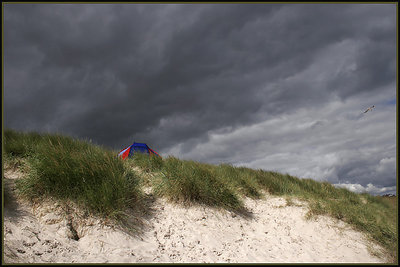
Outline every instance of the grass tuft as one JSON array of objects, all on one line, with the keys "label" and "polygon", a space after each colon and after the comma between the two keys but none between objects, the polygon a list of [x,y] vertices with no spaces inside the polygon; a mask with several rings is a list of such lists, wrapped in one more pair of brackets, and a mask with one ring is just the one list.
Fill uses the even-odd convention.
[{"label": "grass tuft", "polygon": [[11,131],[5,131],[5,143],[6,151],[10,157],[20,156],[26,158],[30,167],[30,173],[22,179],[16,181],[17,189],[22,196],[32,199],[39,199],[44,196],[52,197],[62,200],[71,200],[93,213],[109,218],[120,219],[126,208],[135,206],[140,199],[141,192],[138,186],[139,180],[135,173],[124,167],[123,162],[112,153],[98,146],[82,141],[63,136],[32,133],[21,134]]},{"label": "grass tuft", "polygon": [[138,166],[144,171],[148,173],[150,172],[154,172],[159,171],[162,169],[163,165],[163,160],[161,157],[155,156],[149,156],[148,154],[140,153],[135,153],[133,157],[126,159],[129,161],[133,161],[133,165],[137,165]]},{"label": "grass tuft", "polygon": [[198,203],[211,206],[222,207],[232,210],[240,209],[244,206],[237,196],[225,183],[221,182],[205,164],[202,164],[191,161],[183,161],[173,157],[168,157],[164,162],[159,179],[155,180],[155,191],[159,196],[163,196],[175,202],[187,203]]},{"label": "grass tuft", "polygon": [[228,184],[236,191],[241,195],[253,198],[261,198],[261,193],[255,179],[252,176],[253,174],[251,169],[241,167],[241,168],[234,167],[231,165],[225,164],[221,164],[217,167],[212,168],[215,174],[219,180],[223,181],[223,183]]}]

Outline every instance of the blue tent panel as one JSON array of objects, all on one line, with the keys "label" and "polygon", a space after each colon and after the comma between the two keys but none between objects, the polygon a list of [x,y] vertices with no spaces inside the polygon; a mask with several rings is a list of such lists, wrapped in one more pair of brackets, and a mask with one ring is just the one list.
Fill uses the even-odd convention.
[{"label": "blue tent panel", "polygon": [[[160,155],[149,147],[144,143],[138,143],[134,142],[129,148],[129,153],[128,157],[132,157],[136,152],[141,153],[145,153],[151,155],[155,155],[160,157]],[[125,155],[123,158],[126,157]],[[124,149],[123,151],[125,151]]]},{"label": "blue tent panel", "polygon": [[131,149],[129,155],[130,156],[131,156],[136,152],[142,153],[146,153],[149,154],[148,146],[146,144],[142,143],[137,143],[135,142],[131,147]]}]

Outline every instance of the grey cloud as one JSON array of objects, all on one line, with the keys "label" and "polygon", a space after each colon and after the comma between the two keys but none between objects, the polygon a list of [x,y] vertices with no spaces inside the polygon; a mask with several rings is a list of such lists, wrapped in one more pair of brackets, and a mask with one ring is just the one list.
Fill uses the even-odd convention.
[{"label": "grey cloud", "polygon": [[337,187],[342,187],[354,192],[359,193],[369,193],[373,195],[393,194],[394,196],[396,193],[396,186],[386,187],[382,187],[378,188],[372,184],[368,184],[367,186],[363,186],[359,184],[333,184]]},{"label": "grey cloud", "polygon": [[[396,11],[394,4],[124,4],[4,4],[4,126],[22,130],[55,131],[90,140],[117,150],[136,140],[149,143],[156,151],[167,153],[171,151],[185,157],[212,162],[224,161],[258,167],[262,161],[288,168],[286,164],[307,163],[306,156],[307,146],[325,148],[313,153],[315,158],[324,153],[341,157],[335,145],[343,144],[339,137],[344,136],[338,125],[347,126],[365,119],[351,107],[343,106],[347,113],[343,114],[333,106],[329,119],[313,115],[325,113],[324,109],[335,101],[350,102],[361,97],[365,101],[360,110],[369,106],[368,96],[376,99],[379,92],[385,94],[385,100],[393,98],[395,85]],[[336,179],[359,179],[363,186],[374,179],[361,170],[369,164],[378,166],[379,161],[394,155],[379,150],[371,163],[367,158],[358,161],[351,158],[345,163],[317,167],[309,165],[302,173],[327,173]],[[273,122],[285,117],[291,118],[287,123],[297,125],[295,118],[307,124],[307,130],[295,129]],[[260,151],[266,147],[272,158],[287,157],[293,162],[282,163],[266,158]],[[379,145],[386,148],[391,137],[383,136]],[[389,178],[393,173],[380,165],[381,174]],[[368,142],[356,141],[354,147],[362,150]],[[392,121],[379,126],[379,130],[392,125]],[[247,132],[253,126],[259,130],[255,133]],[[333,114],[338,114],[345,122],[340,122]],[[307,138],[307,133],[312,132],[315,139]],[[381,182],[381,186],[389,186],[391,182]],[[348,178],[358,169],[357,177]],[[221,133],[227,137],[214,140]],[[238,139],[243,145],[237,147]],[[202,146],[208,147],[207,151],[202,150]]]}]

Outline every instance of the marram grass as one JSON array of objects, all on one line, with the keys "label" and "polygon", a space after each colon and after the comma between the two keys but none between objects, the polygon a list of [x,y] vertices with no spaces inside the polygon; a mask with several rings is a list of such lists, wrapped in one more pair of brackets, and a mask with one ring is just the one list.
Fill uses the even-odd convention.
[{"label": "marram grass", "polygon": [[[28,175],[19,182],[17,188],[21,194],[31,198],[47,196],[74,201],[86,207],[95,213],[118,218],[130,207],[136,207],[142,196],[141,184],[151,184],[156,195],[164,197],[171,201],[188,204],[194,203],[234,210],[241,210],[245,209],[242,197],[261,198],[263,191],[290,199],[297,198],[309,203],[308,217],[319,215],[327,215],[349,223],[356,229],[365,233],[372,240],[383,246],[393,262],[397,262],[398,233],[397,224],[397,196],[395,201],[367,194],[357,194],[343,188],[337,188],[326,182],[320,182],[310,179],[303,179],[276,172],[237,167],[226,164],[214,165],[178,159],[174,157],[162,158],[138,154],[134,158],[124,161],[116,157],[116,153],[87,142],[59,135],[17,132],[8,129],[4,133],[4,146],[7,160],[13,162],[22,159],[28,163]],[[144,174],[138,174],[131,169],[135,166],[142,168]],[[144,179],[148,180],[151,176],[149,183],[142,183]]]},{"label": "marram grass", "polygon": [[163,196],[175,202],[190,203],[197,203],[206,205],[223,207],[232,210],[238,210],[242,208],[243,204],[233,190],[225,183],[216,177],[210,169],[204,164],[200,164],[193,161],[186,161],[180,160],[174,157],[168,157],[164,162],[158,179],[154,179],[154,186],[156,194]]},{"label": "marram grass", "polygon": [[45,195],[62,200],[71,200],[95,214],[110,218],[118,218],[124,213],[127,207],[133,207],[140,200],[141,192],[138,186],[139,179],[134,172],[124,167],[124,163],[112,153],[98,146],[82,141],[59,135],[40,135],[36,133],[26,134],[17,133],[10,130],[5,130],[5,149],[8,155],[26,157],[31,170],[27,176],[17,182],[17,188],[20,194],[28,198],[38,200]]}]

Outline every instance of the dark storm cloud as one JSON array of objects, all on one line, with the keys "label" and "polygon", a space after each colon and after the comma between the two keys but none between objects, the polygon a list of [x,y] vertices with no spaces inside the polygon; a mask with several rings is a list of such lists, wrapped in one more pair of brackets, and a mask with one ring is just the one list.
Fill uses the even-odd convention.
[{"label": "dark storm cloud", "polygon": [[[27,130],[58,132],[89,139],[112,148],[119,149],[135,141],[147,142],[161,152],[171,152],[202,160],[201,154],[192,154],[198,145],[215,142],[212,138],[215,133],[222,132],[226,135],[283,116],[296,117],[300,109],[311,109],[318,113],[333,101],[343,101],[383,91],[388,93],[386,101],[396,98],[391,89],[396,79],[396,6],[389,4],[4,4],[4,111],[5,127]],[[247,154],[247,158],[242,157],[241,162],[255,162],[264,156],[245,152],[246,148],[235,150],[232,143],[225,141],[224,150],[217,150],[207,156],[208,162],[217,162],[221,158],[227,161],[239,163],[238,159],[229,159],[222,155]],[[334,166],[330,171],[343,176],[368,163],[364,160]],[[270,143],[279,143],[297,139],[306,142],[297,135],[288,134],[285,139],[278,133]],[[314,118],[314,129],[329,127],[330,123],[324,118]],[[254,146],[258,147],[259,136],[250,135],[255,141]],[[380,170],[393,163],[386,160]],[[354,175],[364,178],[365,172]],[[356,120],[359,114],[349,116]]]}]

